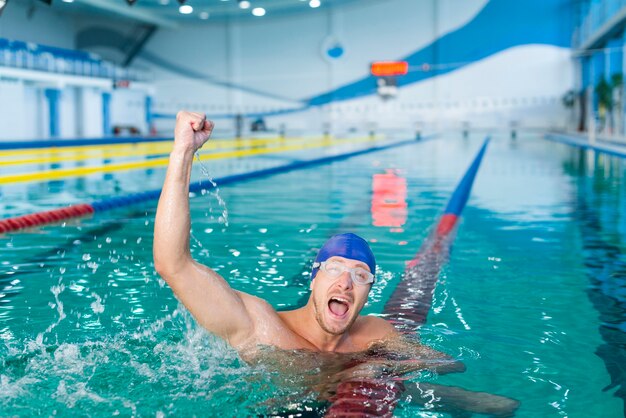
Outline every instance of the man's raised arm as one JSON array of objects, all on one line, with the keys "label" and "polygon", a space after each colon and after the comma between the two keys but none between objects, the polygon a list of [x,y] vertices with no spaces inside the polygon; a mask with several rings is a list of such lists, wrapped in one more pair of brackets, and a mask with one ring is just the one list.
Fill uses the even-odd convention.
[{"label": "man's raised arm", "polygon": [[207,120],[203,114],[187,112],[178,112],[176,120],[174,146],[171,153],[165,181],[159,201],[156,215],[153,250],[155,269],[170,286],[179,299],[203,327],[227,340],[233,346],[241,345],[253,335],[253,322],[241,296],[216,272],[192,259],[189,245],[190,231],[189,186],[194,153],[207,142],[213,129],[213,123]]}]

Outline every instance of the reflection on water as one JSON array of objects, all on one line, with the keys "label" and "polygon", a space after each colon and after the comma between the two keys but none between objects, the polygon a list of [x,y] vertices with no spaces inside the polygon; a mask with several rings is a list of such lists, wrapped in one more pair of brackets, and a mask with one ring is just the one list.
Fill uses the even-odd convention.
[{"label": "reflection on water", "polygon": [[626,198],[626,185],[624,181],[624,161],[582,150],[564,165],[566,170],[576,176],[577,180],[576,196],[574,196],[575,213],[582,237],[584,262],[590,282],[587,292],[589,299],[598,312],[600,321],[600,333],[605,343],[598,347],[596,353],[604,362],[611,379],[611,383],[602,390],[607,391],[615,390],[614,395],[625,401],[624,410],[626,414],[626,371],[623,367],[626,363],[626,217],[624,210]]}]

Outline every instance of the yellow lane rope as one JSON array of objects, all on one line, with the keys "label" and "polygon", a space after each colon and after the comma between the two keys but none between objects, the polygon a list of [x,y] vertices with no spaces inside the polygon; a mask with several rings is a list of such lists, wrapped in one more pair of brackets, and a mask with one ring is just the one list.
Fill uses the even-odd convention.
[{"label": "yellow lane rope", "polygon": [[[109,146],[100,147],[94,146],[68,147],[73,149],[69,151],[54,149],[49,149],[49,154],[38,153],[43,156],[33,158],[32,154],[28,155],[32,158],[12,159],[3,162],[0,154],[0,167],[12,165],[37,164],[52,163],[87,160],[95,158],[115,158],[126,157],[149,156],[167,154],[171,151],[173,143],[172,141],[161,142],[145,143],[141,146],[134,144],[113,147]],[[257,139],[225,140],[211,141],[202,149],[201,154],[217,149],[227,149],[250,148],[266,146],[270,145],[274,143],[304,141],[309,139],[299,138],[273,138],[271,139]]]},{"label": "yellow lane rope", "polygon": [[[10,175],[0,176],[0,184],[11,184],[19,182],[24,182],[58,180],[62,178],[83,176],[98,173],[108,173],[118,171],[139,169],[166,166],[170,158],[156,158],[154,159],[96,166],[68,168],[64,169],[46,170],[33,173],[14,174]],[[323,147],[341,144],[345,144],[372,141],[372,138],[360,138],[337,140],[332,140],[328,138],[313,140],[303,143],[285,145],[267,148],[260,148],[236,150],[217,152],[205,155],[203,159],[209,160],[261,155],[266,154],[300,150]]]},{"label": "yellow lane rope", "polygon": [[[0,150],[0,159],[4,159],[25,156],[23,157],[47,156],[61,154],[70,154],[80,152],[87,152],[100,153],[104,150],[138,150],[151,149],[161,147],[168,148],[173,144],[173,140],[146,142],[111,144],[88,145],[61,147],[53,147],[26,149]],[[260,145],[278,142],[286,140],[303,139],[311,139],[315,137],[280,138],[282,137],[260,138],[256,138],[227,139],[213,139],[206,145],[210,148],[230,148],[235,144],[245,144]]]}]

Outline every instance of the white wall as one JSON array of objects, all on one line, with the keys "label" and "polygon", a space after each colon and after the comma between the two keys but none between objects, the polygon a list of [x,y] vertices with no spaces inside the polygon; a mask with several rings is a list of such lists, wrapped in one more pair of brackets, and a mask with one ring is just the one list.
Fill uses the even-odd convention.
[{"label": "white wall", "polygon": [[76,115],[76,88],[70,88],[64,88],[61,92],[59,100],[59,136],[62,138],[72,138],[77,136]]},{"label": "white wall", "polygon": [[9,1],[0,18],[0,37],[5,38],[73,49],[75,36],[74,19],[65,14],[38,1],[14,1]]},{"label": "white wall", "polygon": [[[139,57],[138,64],[154,68],[156,76],[155,108],[157,112],[174,115],[181,108],[205,111],[210,114],[267,112],[299,107],[302,100],[327,92],[369,75],[369,66],[372,61],[401,59],[472,20],[486,4],[488,0],[431,0],[427,1],[389,0],[384,2],[365,1],[331,9],[311,11],[307,13],[221,23],[200,23],[176,30],[160,30],[146,46],[147,51],[186,69],[212,76],[224,81],[274,94],[280,98],[273,98],[192,79],[158,67]],[[390,129],[413,129],[417,121],[437,127],[458,126],[469,119],[476,126],[508,126],[513,122],[523,126],[544,127],[560,126],[565,117],[559,98],[573,85],[573,67],[568,59],[569,49],[535,45],[525,45],[504,51],[446,74],[402,87],[396,99],[385,102],[375,95],[348,100],[285,115],[265,117],[271,129],[285,123],[291,129],[320,131],[329,122],[336,133],[356,128],[366,130],[372,123]],[[323,56],[322,45],[328,39],[338,40],[346,51],[341,58],[332,61]],[[232,120],[218,119],[217,128],[233,128]],[[162,130],[173,124],[173,119],[158,124]]]},{"label": "white wall", "polygon": [[15,81],[0,80],[0,139],[11,140],[15,140],[27,138],[29,130],[27,118],[27,113],[24,112],[26,101],[24,89],[21,82]]},{"label": "white wall", "polygon": [[93,138],[103,136],[103,112],[102,91],[94,88],[84,88],[79,90],[77,97],[77,135],[86,138]]},{"label": "white wall", "polygon": [[[271,10],[265,18],[215,22],[211,20],[186,23],[177,29],[159,28],[134,63],[135,68],[147,68],[155,74],[153,112],[172,116],[180,109],[196,110],[219,116],[300,108],[305,100],[366,77],[371,61],[401,59],[471,21],[489,1],[485,0],[365,0],[338,7],[272,17]],[[570,50],[542,45],[522,45],[496,54],[441,76],[404,86],[395,100],[383,101],[376,94],[286,114],[266,117],[267,126],[276,129],[284,123],[289,130],[320,131],[329,124],[336,133],[352,130],[369,130],[373,124],[384,129],[413,130],[416,122],[435,127],[457,127],[467,120],[479,126],[507,126],[513,121],[523,126],[544,127],[558,126],[566,117],[560,103],[561,94],[573,86],[573,68],[568,58]],[[29,20],[29,3],[11,1],[0,21],[0,36],[71,48],[78,31],[98,25],[108,27],[127,35],[133,32],[134,24],[119,20],[59,14],[37,2],[33,3],[35,12]],[[63,89],[61,109],[61,135],[66,136],[102,136],[102,108],[100,91]],[[112,94],[111,125],[133,125],[148,133],[145,123],[145,92],[117,89]],[[22,102],[22,112],[47,112],[40,95],[33,91],[20,93],[13,89],[10,96],[0,96],[0,108],[7,107],[6,100],[12,99],[11,113]],[[30,125],[9,131],[2,122],[9,117],[0,115],[0,138],[25,138],[42,133]],[[332,39],[340,42],[346,53],[334,61],[324,56],[322,46]],[[231,134],[234,128],[233,119],[217,118],[216,130]],[[171,132],[173,119],[156,120],[160,132]],[[184,72],[158,66],[152,57],[167,61]],[[46,114],[36,116],[47,132]]]},{"label": "white wall", "polygon": [[112,92],[111,101],[111,126],[119,125],[122,126],[133,126],[139,129],[142,135],[148,135],[148,128],[146,124],[145,117],[146,113],[145,104],[146,93],[142,91],[123,89],[119,89]]}]

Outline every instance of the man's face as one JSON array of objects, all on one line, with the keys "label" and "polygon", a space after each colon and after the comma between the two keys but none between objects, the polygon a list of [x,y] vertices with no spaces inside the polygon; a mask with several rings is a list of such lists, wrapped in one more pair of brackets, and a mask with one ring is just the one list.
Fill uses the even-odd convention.
[{"label": "man's face", "polygon": [[[312,292],[311,297],[314,304],[316,319],[322,329],[328,333],[338,335],[345,333],[355,321],[367,300],[371,284],[359,285],[353,282],[349,271],[344,271],[337,277],[333,277],[320,268],[310,286]],[[326,260],[340,263],[349,268],[359,267],[369,271],[369,267],[363,262],[338,256],[334,256]]]}]

